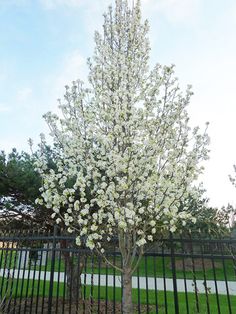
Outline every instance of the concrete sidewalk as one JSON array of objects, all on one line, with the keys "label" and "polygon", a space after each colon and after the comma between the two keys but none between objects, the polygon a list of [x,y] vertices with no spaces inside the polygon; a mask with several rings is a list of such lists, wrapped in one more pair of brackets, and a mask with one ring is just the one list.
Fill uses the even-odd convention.
[{"label": "concrete sidewalk", "polygon": [[[160,291],[173,291],[173,280],[169,278],[164,280],[164,278],[142,277],[138,277],[140,278],[134,276],[132,279],[132,284],[133,288],[138,288],[142,289],[155,290],[155,286]],[[113,287],[114,285],[117,287],[121,287],[121,276],[106,275],[102,275],[94,274],[95,275],[87,274],[82,274],[81,278],[82,284],[86,283],[88,285],[94,284],[92,285],[96,286],[106,286]],[[44,280],[49,281],[51,273],[49,271],[45,272],[46,271],[13,270],[14,269],[6,270],[0,269],[0,276],[4,276],[7,277],[9,271],[11,277],[22,279],[28,280],[26,279]],[[224,281],[219,281],[215,282],[212,280],[206,280],[206,287],[213,295],[216,291],[216,287],[217,285],[218,294],[227,295],[226,282]],[[177,279],[177,286],[178,292],[195,292],[194,282],[188,278],[185,282],[184,279]],[[54,272],[54,281],[63,283],[66,280],[64,272]],[[236,281],[227,281],[229,293],[231,295],[236,295]],[[203,280],[196,280],[196,287],[199,293],[205,293],[205,288]],[[185,288],[185,283],[186,285],[186,291]]]}]

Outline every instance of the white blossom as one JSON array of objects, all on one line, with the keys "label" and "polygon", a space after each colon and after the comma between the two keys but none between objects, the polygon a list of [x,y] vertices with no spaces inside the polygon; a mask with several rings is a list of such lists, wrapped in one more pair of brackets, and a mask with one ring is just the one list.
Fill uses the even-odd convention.
[{"label": "white blossom", "polygon": [[156,224],[157,223],[153,220],[152,220],[149,222],[150,226],[154,227]]},{"label": "white blossom", "polygon": [[152,235],[148,235],[147,237],[148,241],[153,241],[153,236]]},{"label": "white blossom", "polygon": [[139,247],[144,245],[147,241],[143,238],[142,238],[136,242],[137,246]]},{"label": "white blossom", "polygon": [[81,240],[79,236],[77,237],[76,238],[76,243],[79,247],[81,244]]},{"label": "white blossom", "polygon": [[[121,251],[125,241],[131,241],[131,249],[141,248],[156,235],[168,231],[175,232],[189,221],[196,222],[196,218],[181,207],[181,200],[187,197],[194,183],[203,170],[202,161],[208,158],[208,137],[205,131],[201,133],[199,128],[190,129],[187,108],[192,94],[191,87],[187,87],[186,93],[181,92],[174,71],[174,66],[162,66],[158,64],[149,71],[149,61],[150,49],[148,37],[148,23],[141,20],[140,0],[131,10],[125,0],[116,0],[116,10],[110,9],[105,16],[102,34],[96,33],[94,57],[88,60],[89,71],[88,86],[79,80],[72,83],[72,87],[67,87],[64,100],[60,103],[61,117],[51,113],[46,114],[45,118],[50,128],[54,143],[59,150],[54,169],[48,169],[46,154],[44,148],[46,140],[42,139],[42,148],[35,165],[43,179],[43,184],[40,190],[42,197],[35,202],[39,204],[45,204],[47,208],[52,208],[54,212],[53,216],[59,224],[61,218],[69,230],[77,230],[76,244],[81,245],[79,237],[87,236],[86,244],[90,249],[101,248],[101,240],[115,235],[119,237]],[[121,252],[125,258],[126,251]]]},{"label": "white blossom", "polygon": [[58,224],[61,222],[61,218],[57,218],[56,221],[57,225]]},{"label": "white blossom", "polygon": [[171,226],[170,231],[170,232],[174,233],[177,229],[177,228],[175,225]]}]

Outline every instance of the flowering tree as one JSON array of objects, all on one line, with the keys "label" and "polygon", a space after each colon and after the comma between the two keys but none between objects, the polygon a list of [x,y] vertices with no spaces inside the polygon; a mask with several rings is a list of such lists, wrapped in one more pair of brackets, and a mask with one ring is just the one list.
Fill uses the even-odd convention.
[{"label": "flowering tree", "polygon": [[[69,232],[76,232],[78,246],[81,242],[81,237],[85,237],[87,247],[100,253],[105,257],[103,243],[110,240],[114,235],[118,237],[119,248],[122,256],[122,266],[119,270],[123,273],[123,313],[132,313],[131,284],[132,274],[137,267],[146,243],[153,240],[154,234],[168,230],[174,232],[189,221],[196,220],[183,205],[179,211],[181,200],[188,195],[192,183],[202,170],[201,161],[207,158],[208,137],[206,132],[200,133],[198,127],[191,130],[188,124],[189,119],[186,109],[192,94],[190,86],[184,94],[179,91],[178,81],[174,75],[174,67],[156,65],[150,72],[148,66],[150,48],[147,36],[149,23],[141,21],[140,0],[130,9],[127,0],[116,0],[115,10],[109,7],[108,13],[104,15],[103,34],[96,32],[94,57],[88,61],[89,69],[89,82],[87,87],[80,81],[74,82],[70,88],[66,87],[64,102],[59,102],[62,113],[61,118],[51,113],[44,115],[51,130],[51,134],[60,152],[55,169],[48,169],[43,154],[38,157],[37,167],[43,178],[42,197],[37,202],[44,202],[48,208],[53,208],[57,223],[64,220]],[[68,212],[61,214],[59,209],[66,207]]]}]

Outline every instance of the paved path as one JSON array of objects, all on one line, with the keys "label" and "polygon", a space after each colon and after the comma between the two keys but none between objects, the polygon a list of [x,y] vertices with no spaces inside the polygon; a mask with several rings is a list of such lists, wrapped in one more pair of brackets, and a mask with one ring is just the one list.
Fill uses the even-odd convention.
[{"label": "paved path", "polygon": [[[93,281],[93,285],[98,286],[100,281],[100,286],[106,286],[113,287],[115,282],[115,287],[121,287],[121,276],[106,275],[102,275],[94,274],[93,276],[90,274],[82,274],[81,278],[82,282],[90,286]],[[163,278],[139,277],[139,285],[140,289],[155,290],[155,286],[157,286],[157,289],[161,291],[165,290],[169,291],[173,291],[173,283],[172,279],[166,279],[165,282]],[[37,271],[19,270],[19,275],[17,270],[9,269],[11,277],[17,278],[22,279],[27,279],[44,280],[49,281],[51,272]],[[217,284],[218,294],[227,295],[226,285],[225,281],[217,281],[216,286]],[[230,295],[236,295],[236,281],[228,281],[228,289]],[[65,276],[63,272],[54,272],[54,282],[64,282]],[[196,280],[196,285],[199,293],[205,293],[205,288],[203,280]],[[215,282],[212,280],[207,280],[206,284],[208,289],[210,289],[210,292],[214,294],[216,291]],[[177,279],[177,286],[178,292],[185,292],[185,284],[183,279]],[[194,283],[191,279],[186,280],[187,292],[194,292],[195,290]],[[133,288],[138,288],[138,277],[133,276],[132,280],[132,284]],[[0,269],[0,276],[7,276],[8,270],[5,270],[5,275],[3,269]],[[164,288],[166,284],[166,290]]]}]

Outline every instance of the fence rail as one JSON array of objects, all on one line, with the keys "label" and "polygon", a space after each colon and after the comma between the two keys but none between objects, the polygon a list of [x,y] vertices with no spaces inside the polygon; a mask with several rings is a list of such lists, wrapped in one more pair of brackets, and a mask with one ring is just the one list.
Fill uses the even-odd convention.
[{"label": "fence rail", "polygon": [[[22,233],[0,234],[0,313],[72,313],[122,313],[121,297],[122,293],[122,274],[105,263],[101,257],[86,249],[75,246],[75,237],[56,233],[56,228],[54,234],[38,233]],[[236,313],[236,240],[228,239],[187,239],[170,237],[154,243],[148,248],[132,278],[134,313],[186,314],[199,313],[228,313],[232,314]],[[117,266],[121,265],[122,260],[115,242],[106,251],[106,258]]]}]

